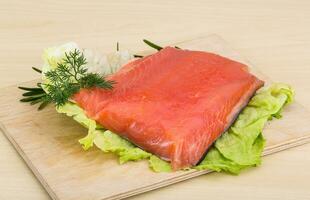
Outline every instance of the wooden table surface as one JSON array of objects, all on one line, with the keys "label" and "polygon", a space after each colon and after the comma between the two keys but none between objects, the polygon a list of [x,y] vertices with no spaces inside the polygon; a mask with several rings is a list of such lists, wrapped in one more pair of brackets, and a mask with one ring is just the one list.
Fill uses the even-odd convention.
[{"label": "wooden table surface", "polygon": [[[292,84],[296,90],[298,100],[310,110],[310,1],[304,0],[295,1],[289,0],[263,0],[249,1],[243,0],[209,1],[165,1],[161,0],[151,1],[57,1],[22,1],[10,0],[0,2],[0,87],[6,86],[34,79],[39,77],[29,68],[42,65],[41,55],[43,48],[63,43],[69,41],[76,41],[80,46],[106,52],[113,50],[117,41],[121,42],[120,47],[138,51],[144,48],[141,39],[148,38],[163,45],[178,41],[215,33],[220,35],[229,42],[255,65],[276,81],[286,82]],[[214,173],[200,177],[131,198],[132,199],[277,199],[310,199],[310,144],[308,144],[269,156],[264,158],[262,166],[244,171],[238,176]],[[50,198],[43,188],[3,134],[0,134],[0,200],[41,200]]]}]

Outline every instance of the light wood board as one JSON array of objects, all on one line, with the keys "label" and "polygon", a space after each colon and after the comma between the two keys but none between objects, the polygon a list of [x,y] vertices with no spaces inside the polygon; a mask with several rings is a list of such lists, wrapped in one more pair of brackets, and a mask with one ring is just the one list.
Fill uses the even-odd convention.
[{"label": "light wood board", "polygon": [[[95,199],[93,200],[106,199],[114,199],[123,198],[158,188],[210,172],[211,171],[181,171],[170,173],[155,173],[148,169],[147,162],[143,161],[139,162],[133,162],[123,165],[119,165],[115,156],[111,154],[105,154],[95,148],[85,152],[78,143],[77,140],[86,134],[86,130],[80,126],[71,119],[63,115],[57,114],[52,107],[39,112],[34,107],[18,102],[21,92],[14,86],[0,89],[0,116],[1,128],[53,199],[62,200]],[[264,131],[267,142],[264,155],[269,154],[302,144],[310,141],[310,127],[308,123],[310,120],[310,115],[308,111],[296,102],[284,110],[284,117],[280,120],[275,120],[268,124]],[[213,36],[198,38],[194,40],[185,41],[178,44],[181,47],[214,52],[227,57],[246,63],[249,63],[240,57],[238,53],[231,48],[221,39],[217,36]],[[256,70],[253,71],[261,77],[267,79]]]}]

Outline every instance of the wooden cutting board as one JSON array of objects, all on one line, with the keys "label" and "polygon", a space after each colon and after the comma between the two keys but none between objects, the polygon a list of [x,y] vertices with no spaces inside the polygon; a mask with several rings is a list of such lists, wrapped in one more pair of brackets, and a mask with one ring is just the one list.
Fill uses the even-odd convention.
[{"label": "wooden cutting board", "polygon": [[[17,150],[54,200],[85,200],[90,199],[94,200],[123,198],[158,188],[204,174],[211,172],[209,171],[179,171],[171,173],[155,173],[150,170],[146,161],[132,162],[123,165],[119,165],[117,159],[114,155],[103,153],[95,147],[85,152],[77,141],[88,132],[74,121],[66,116],[56,113],[55,109],[51,106],[41,111],[37,111],[36,107],[20,103],[19,100],[22,92],[17,89],[17,85],[0,89],[0,115],[1,129]],[[273,121],[265,128],[264,132],[267,142],[264,155],[274,153],[295,146],[303,144],[310,141],[310,113],[295,100],[295,103],[285,108],[282,119]],[[231,48],[218,36],[213,35],[183,42],[176,44],[183,48],[208,51],[216,53],[244,63],[250,64],[240,57],[238,53]],[[252,68],[255,73],[266,81],[268,79],[256,70]],[[35,81],[27,83],[20,84],[32,86]]]}]

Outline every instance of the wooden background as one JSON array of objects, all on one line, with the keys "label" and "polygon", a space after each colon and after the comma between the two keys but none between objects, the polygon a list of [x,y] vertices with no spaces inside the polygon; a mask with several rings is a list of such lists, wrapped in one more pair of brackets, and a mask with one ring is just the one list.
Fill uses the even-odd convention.
[{"label": "wooden background", "polygon": [[[6,2],[0,1],[0,88],[23,81],[31,80],[39,77],[29,69],[42,64],[41,57],[42,49],[49,46],[69,41],[76,41],[80,46],[108,52],[115,48],[115,43],[119,41],[122,47],[137,51],[143,49],[141,38],[147,38],[162,44],[166,44],[213,33],[219,34],[230,43],[256,66],[275,81],[280,81],[291,83],[296,90],[299,101],[310,109],[310,1],[267,0],[245,1],[238,0],[224,1],[84,1],[19,1],[11,0]],[[132,199],[260,199],[310,199],[310,146],[309,144],[263,158],[263,166],[245,171],[239,176],[234,176],[222,174],[211,174],[131,198]],[[49,199],[47,194],[5,137],[0,133],[0,199],[24,199],[39,200]]]}]

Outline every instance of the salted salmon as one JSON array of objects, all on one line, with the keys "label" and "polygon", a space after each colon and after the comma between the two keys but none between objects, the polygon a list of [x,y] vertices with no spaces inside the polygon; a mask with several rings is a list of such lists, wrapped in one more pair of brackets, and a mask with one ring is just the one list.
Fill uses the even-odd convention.
[{"label": "salted salmon", "polygon": [[115,81],[114,90],[108,91],[100,88],[84,89],[75,95],[74,99],[86,112],[89,117],[95,120],[104,127],[122,136],[143,149],[156,155],[165,160],[170,161],[173,169],[179,169],[196,165],[211,145],[233,122],[236,117],[258,88],[262,86],[263,82],[250,73],[247,66],[243,64],[212,53],[177,49],[172,47],[167,47],[153,55],[131,62],[122,67],[118,72],[108,77],[108,79]]}]

